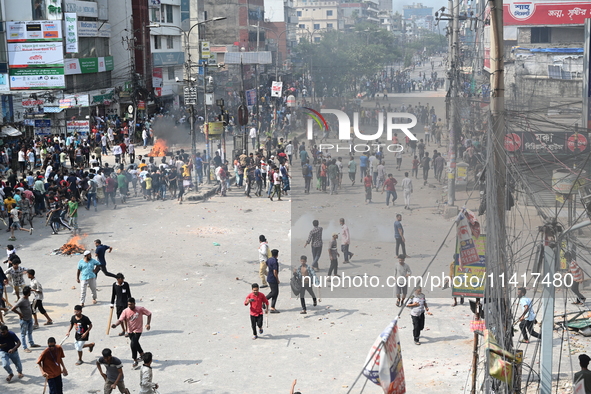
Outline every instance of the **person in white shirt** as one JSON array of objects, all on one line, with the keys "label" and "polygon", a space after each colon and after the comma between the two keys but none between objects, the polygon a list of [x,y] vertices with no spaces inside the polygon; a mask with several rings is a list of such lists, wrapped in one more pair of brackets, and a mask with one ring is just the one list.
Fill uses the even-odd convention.
[{"label": "person in white shirt", "polygon": [[148,132],[146,128],[145,127],[142,131],[143,146],[145,149],[148,143]]},{"label": "person in white shirt", "polygon": [[256,129],[254,126],[250,129],[249,134],[249,138],[251,138],[252,145],[252,149],[255,150],[256,150],[256,142],[257,134],[258,134]]},{"label": "person in white shirt", "polygon": [[260,244],[258,249],[259,255],[259,264],[260,262],[259,270],[259,274],[262,283],[261,288],[265,288],[268,287],[266,278],[268,274],[266,262],[269,257],[271,256],[269,247],[265,236],[260,234],[259,239]]},{"label": "person in white shirt", "polygon": [[348,227],[345,223],[345,219],[341,218],[339,221],[341,226],[341,250],[344,256],[344,263],[350,263],[350,258],[355,255],[349,251],[350,241],[350,235]]},{"label": "person in white shirt", "polygon": [[289,141],[284,150],[285,153],[288,157],[290,166],[292,164],[293,146],[291,141]]},{"label": "person in white shirt", "polygon": [[101,137],[102,154],[105,155],[107,155],[107,137],[103,134]]},{"label": "person in white shirt", "polygon": [[411,209],[410,206],[410,197],[413,192],[413,188],[412,181],[409,177],[409,173],[405,171],[405,178],[402,180],[401,185],[403,191],[405,204],[405,209]]}]

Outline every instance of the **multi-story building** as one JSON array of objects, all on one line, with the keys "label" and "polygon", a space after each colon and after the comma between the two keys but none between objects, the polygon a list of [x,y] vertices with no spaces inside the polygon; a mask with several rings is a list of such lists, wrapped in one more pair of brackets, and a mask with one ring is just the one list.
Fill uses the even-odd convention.
[{"label": "multi-story building", "polygon": [[406,24],[407,35],[412,36],[417,36],[420,29],[425,29],[431,31],[434,29],[434,25],[433,8],[424,6],[420,3],[414,3],[411,5],[403,5],[403,17]]},{"label": "multi-story building", "polygon": [[[114,99],[112,73],[114,65],[109,46],[110,29],[107,1],[39,1],[31,2],[29,8],[16,0],[4,0],[2,12],[6,33],[1,45],[6,45],[8,65],[6,69],[6,58],[0,57],[0,71],[8,71],[11,98],[3,97],[3,113],[6,120],[23,121],[29,131],[39,134],[73,132],[86,133],[90,131],[89,115],[94,114],[108,114]],[[13,105],[6,106],[11,100]]]},{"label": "multi-story building", "polygon": [[345,20],[345,28],[352,27],[358,24],[358,23],[367,22],[374,24],[380,24],[380,19],[378,18],[379,6],[378,0],[367,0],[363,1],[344,1],[339,5],[342,10],[342,14]]},{"label": "multi-story building", "polygon": [[185,51],[181,15],[181,0],[150,0],[149,7],[149,19],[152,27],[150,31],[150,44],[152,56],[152,81],[155,97],[160,97],[160,105],[165,105],[177,102],[180,85],[176,80],[184,78]]},{"label": "multi-story building", "polygon": [[150,103],[154,98],[154,94],[152,81],[153,75],[153,65],[151,49],[150,28],[150,14],[147,0],[125,0],[123,1],[111,1],[109,9],[109,22],[114,26],[110,42],[110,46],[113,56],[115,69],[113,85],[117,90],[119,99],[118,105],[111,110],[123,117],[131,117],[138,112],[146,111]]},{"label": "multi-story building", "polygon": [[[266,50],[273,52],[273,64],[280,69],[286,69],[288,66],[289,58],[292,49],[297,43],[297,38],[296,34],[298,23],[297,11],[295,8],[294,0],[265,0],[265,22],[267,34],[266,39],[267,45]],[[279,74],[279,70],[275,71]]]},{"label": "multi-story building", "polygon": [[295,7],[297,11],[298,23],[297,36],[299,41],[306,39],[315,42],[321,40],[322,32],[333,29],[344,30],[345,23],[343,15],[343,10],[340,6],[341,0],[329,1],[295,0]]}]

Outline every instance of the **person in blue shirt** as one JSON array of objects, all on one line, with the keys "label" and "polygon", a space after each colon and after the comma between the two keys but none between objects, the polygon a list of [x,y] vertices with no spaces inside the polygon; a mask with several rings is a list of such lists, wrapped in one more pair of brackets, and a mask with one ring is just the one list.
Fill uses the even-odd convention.
[{"label": "person in blue shirt", "polygon": [[106,266],[105,253],[107,250],[110,254],[113,248],[107,245],[103,245],[100,239],[97,239],[94,241],[96,246],[95,253],[100,264],[98,269],[103,272],[108,277],[116,278],[115,274],[108,272]]},{"label": "person in blue shirt", "polygon": [[97,260],[93,259],[90,251],[86,250],[83,254],[83,259],[79,261],[77,269],[77,282],[81,284],[81,288],[80,305],[84,306],[86,294],[86,289],[87,285],[89,286],[91,291],[93,300],[93,304],[97,304],[96,279],[96,275],[95,270],[100,264]]},{"label": "person in blue shirt", "polygon": [[201,153],[197,151],[195,161],[195,168],[198,178],[198,183],[201,184],[203,183],[203,160],[201,157]]},{"label": "person in blue shirt", "polygon": [[525,297],[526,293],[526,289],[523,287],[519,287],[517,295],[519,299],[519,305],[523,308],[523,312],[519,319],[520,323],[519,325],[523,338],[520,342],[523,343],[529,343],[528,332],[531,336],[536,338],[541,339],[541,335],[534,331],[534,325],[536,320],[536,316],[534,311],[531,299]]},{"label": "person in blue shirt", "polygon": [[360,163],[359,165],[361,177],[360,183],[361,181],[362,183],[365,176],[367,170],[369,158],[365,152],[360,158]]}]

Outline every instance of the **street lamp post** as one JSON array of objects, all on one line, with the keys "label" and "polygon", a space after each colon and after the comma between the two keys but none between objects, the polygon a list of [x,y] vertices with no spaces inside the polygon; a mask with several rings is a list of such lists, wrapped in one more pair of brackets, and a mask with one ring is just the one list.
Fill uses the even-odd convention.
[{"label": "street lamp post", "polygon": [[[191,94],[193,93],[194,80],[192,77],[192,64],[190,48],[190,36],[191,32],[195,27],[206,23],[219,21],[227,19],[225,17],[214,17],[214,18],[195,23],[186,31],[177,26],[164,26],[178,29],[183,34],[185,42],[185,51],[188,57],[185,63],[186,82],[188,82]],[[196,147],[195,116],[195,100],[191,97],[190,112],[190,124],[191,146],[191,153],[193,164],[195,162],[197,151]],[[207,183],[210,183],[209,165],[210,155],[210,151],[207,124],[204,125],[206,141],[206,158],[203,169],[207,178]],[[192,175],[194,184],[196,189],[198,188],[198,179],[196,169],[193,169]],[[205,88],[204,90],[204,108],[207,118],[207,109],[205,103]],[[155,24],[150,27],[162,27],[158,24]]]}]

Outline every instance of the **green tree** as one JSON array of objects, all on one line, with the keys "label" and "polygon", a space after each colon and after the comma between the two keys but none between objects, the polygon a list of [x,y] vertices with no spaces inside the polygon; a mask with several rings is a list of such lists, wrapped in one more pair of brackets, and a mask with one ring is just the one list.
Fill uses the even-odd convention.
[{"label": "green tree", "polygon": [[323,91],[325,87],[329,94],[334,93],[339,95],[343,93],[343,89],[349,88],[354,89],[360,79],[372,77],[387,65],[402,59],[403,51],[395,45],[394,37],[391,33],[372,24],[366,23],[357,25],[353,30],[346,31],[330,30],[323,33],[319,42],[311,43],[305,39],[294,50],[293,57],[301,61],[302,67],[301,74],[310,73],[317,92]]}]

